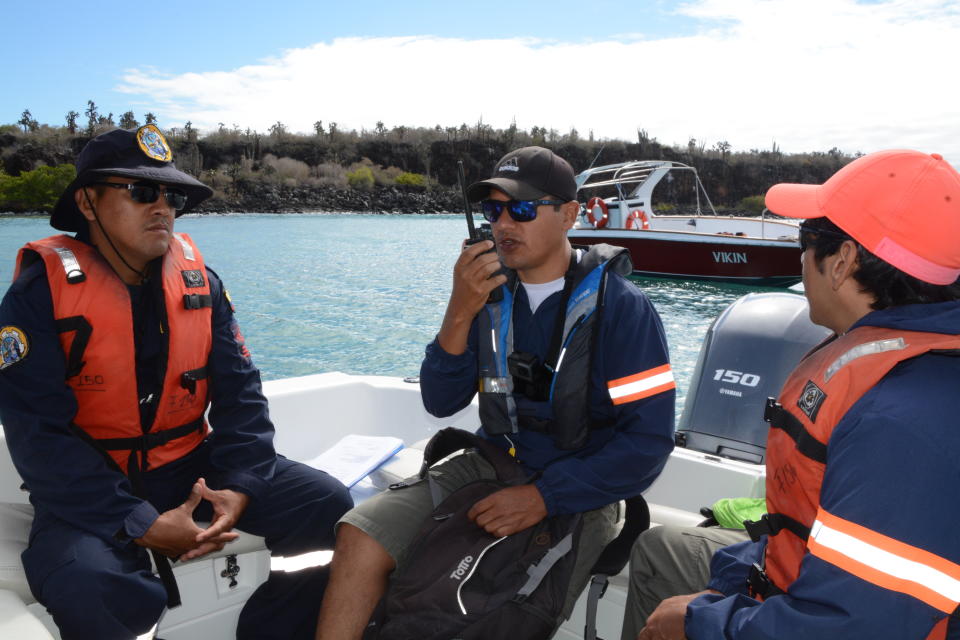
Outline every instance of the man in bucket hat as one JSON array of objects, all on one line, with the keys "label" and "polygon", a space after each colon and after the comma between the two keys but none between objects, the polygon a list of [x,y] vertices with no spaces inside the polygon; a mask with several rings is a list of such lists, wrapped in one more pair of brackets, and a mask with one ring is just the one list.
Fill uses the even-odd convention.
[{"label": "man in bucket hat", "polygon": [[[453,286],[443,322],[435,340],[428,345],[421,369],[421,392],[426,410],[438,417],[451,416],[468,405],[479,390],[480,435],[514,457],[534,482],[498,491],[474,504],[467,516],[490,535],[500,538],[532,528],[548,516],[581,513],[584,526],[561,616],[568,616],[597,558],[616,532],[616,502],[639,494],[655,480],[672,449],[675,389],[663,328],[655,308],[638,288],[623,277],[633,268],[627,251],[604,244],[585,249],[572,247],[566,235],[580,213],[574,171],[566,161],[544,147],[527,147],[508,152],[494,168],[492,176],[469,187],[467,196],[478,201],[495,238],[464,247],[453,269]],[[323,604],[317,637],[326,640],[359,639],[391,573],[411,567],[410,548],[434,504],[427,482],[382,493],[347,513],[339,523],[329,592]],[[480,456],[465,452],[431,469],[444,497],[473,480],[495,477],[494,469]],[[502,290],[499,302],[487,298],[494,289]],[[506,319],[491,326],[491,316]]]},{"label": "man in bucket hat", "polygon": [[[258,371],[252,363],[223,285],[187,234],[173,232],[175,218],[211,195],[210,189],[174,166],[170,148],[156,125],[107,132],[89,141],[77,160],[78,175],[60,197],[50,220],[55,229],[77,232],[28,243],[18,255],[16,279],[0,305],[0,329],[6,345],[0,371],[0,415],[11,456],[30,493],[35,512],[30,543],[22,558],[31,590],[52,615],[63,638],[130,638],[150,631],[166,607],[179,604],[179,594],[167,558],[193,559],[217,550],[238,536],[234,528],[264,536],[271,551],[287,556],[332,546],[332,524],[352,503],[344,487],[326,474],[277,456]],[[241,614],[238,638],[311,638],[326,576],[320,569],[294,573],[276,572],[253,594]],[[148,550],[153,554],[160,577],[153,575]]]},{"label": "man in bucket hat", "polygon": [[780,215],[805,219],[800,228],[804,286],[812,320],[836,333],[802,360],[786,382],[777,401],[770,400],[764,417],[771,425],[767,448],[766,517],[745,524],[753,540],[720,549],[713,556],[708,591],[663,600],[637,637],[641,639],[838,638],[960,638],[960,552],[955,515],[960,509],[960,494],[956,491],[960,438],[955,404],[960,378],[960,174],[939,155],[895,149],[871,154],[853,161],[822,185],[778,184],[767,191],[766,206]]}]

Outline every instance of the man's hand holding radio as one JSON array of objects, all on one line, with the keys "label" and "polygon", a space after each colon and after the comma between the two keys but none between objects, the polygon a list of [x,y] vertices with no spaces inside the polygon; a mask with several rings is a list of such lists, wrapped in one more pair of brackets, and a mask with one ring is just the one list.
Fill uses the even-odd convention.
[{"label": "man's hand holding radio", "polygon": [[448,353],[454,355],[462,354],[466,350],[469,331],[472,321],[486,303],[491,291],[506,282],[507,278],[504,274],[492,275],[502,267],[491,240],[483,240],[476,243],[465,246],[454,267],[453,287],[442,325],[438,334],[438,343]]}]

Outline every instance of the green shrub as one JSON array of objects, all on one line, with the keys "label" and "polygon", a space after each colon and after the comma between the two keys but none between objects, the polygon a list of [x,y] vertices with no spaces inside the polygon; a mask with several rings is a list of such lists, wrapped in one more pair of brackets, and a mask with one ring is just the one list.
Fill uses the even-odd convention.
[{"label": "green shrub", "polygon": [[369,190],[373,188],[375,181],[372,169],[368,166],[361,166],[353,171],[347,173],[347,181],[351,188]]},{"label": "green shrub", "polygon": [[755,195],[742,198],[739,203],[738,207],[755,214],[761,214],[765,206],[764,195]]},{"label": "green shrub", "polygon": [[3,175],[0,179],[0,209],[10,207],[20,210],[36,210],[51,211],[62,192],[76,175],[75,167],[71,164],[63,164],[55,167],[43,166],[31,171],[25,171],[15,177]]},{"label": "green shrub", "polygon": [[426,177],[421,174],[409,172],[403,172],[395,178],[395,184],[401,186],[426,187]]}]

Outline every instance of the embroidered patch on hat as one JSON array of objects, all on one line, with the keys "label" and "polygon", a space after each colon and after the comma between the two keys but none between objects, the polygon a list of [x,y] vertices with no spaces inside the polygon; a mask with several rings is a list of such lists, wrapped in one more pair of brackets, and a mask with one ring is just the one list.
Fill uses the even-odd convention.
[{"label": "embroidered patch on hat", "polygon": [[516,157],[513,157],[506,161],[499,167],[498,172],[505,172],[503,171],[514,172],[519,171],[518,161]]},{"label": "embroidered patch on hat", "polygon": [[143,153],[152,159],[163,162],[170,162],[172,158],[172,152],[166,140],[156,125],[148,124],[139,128],[136,133],[136,139],[139,146]]},{"label": "embroidered patch on hat", "polygon": [[181,274],[186,288],[199,288],[205,286],[205,280],[201,270],[183,270]]},{"label": "embroidered patch on hat", "polygon": [[800,409],[814,423],[820,408],[826,398],[826,394],[812,381],[808,381],[805,386],[797,404]]},{"label": "embroidered patch on hat", "polygon": [[29,351],[29,344],[25,333],[19,328],[12,326],[5,326],[0,329],[0,371],[23,360]]}]

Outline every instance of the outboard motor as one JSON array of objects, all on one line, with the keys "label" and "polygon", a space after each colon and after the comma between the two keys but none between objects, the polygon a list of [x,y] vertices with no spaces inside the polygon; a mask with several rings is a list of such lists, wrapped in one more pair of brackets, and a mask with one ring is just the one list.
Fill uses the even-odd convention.
[{"label": "outboard motor", "polygon": [[813,324],[809,319],[807,301],[803,296],[787,293],[750,293],[728,306],[712,324],[704,339],[676,434],[677,445],[706,453],[759,464],[764,462],[768,425],[763,419],[766,398],[778,395],[787,377],[803,356],[830,335],[830,330]]}]

